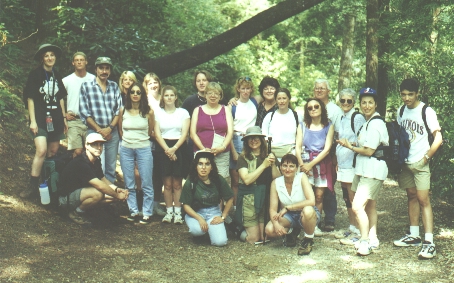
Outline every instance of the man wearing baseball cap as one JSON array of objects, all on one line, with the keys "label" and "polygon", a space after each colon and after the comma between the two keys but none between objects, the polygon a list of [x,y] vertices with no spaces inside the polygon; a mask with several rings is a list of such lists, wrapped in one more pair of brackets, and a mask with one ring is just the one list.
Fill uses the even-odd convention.
[{"label": "man wearing baseball cap", "polygon": [[119,136],[117,128],[119,110],[122,106],[120,90],[116,82],[107,80],[111,73],[112,65],[111,59],[107,57],[98,57],[95,62],[96,70],[96,77],[93,81],[83,83],[80,90],[80,103],[79,108],[81,120],[88,126],[88,133],[99,133],[106,141],[104,144],[104,153],[101,158],[105,176],[112,184],[115,180],[115,172],[119,141]]},{"label": "man wearing baseball cap", "polygon": [[104,176],[99,158],[103,150],[103,146],[107,142],[100,133],[91,133],[86,136],[85,150],[82,154],[73,159],[63,170],[61,180],[62,191],[59,200],[60,206],[68,206],[70,210],[69,216],[76,224],[85,225],[92,223],[87,218],[85,212],[102,203],[110,203],[114,201],[125,201],[128,197],[128,191],[117,187],[113,184]]}]

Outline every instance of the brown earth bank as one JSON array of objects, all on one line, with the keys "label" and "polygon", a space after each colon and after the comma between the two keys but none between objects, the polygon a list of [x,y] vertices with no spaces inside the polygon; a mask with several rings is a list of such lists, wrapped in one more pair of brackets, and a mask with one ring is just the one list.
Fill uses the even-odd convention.
[{"label": "brown earth bank", "polygon": [[[297,248],[284,248],[280,239],[264,245],[249,245],[230,236],[227,247],[219,248],[210,246],[209,241],[195,242],[189,234],[185,225],[161,224],[161,218],[154,215],[152,224],[144,225],[126,223],[127,208],[124,203],[115,210],[106,208],[95,210],[95,225],[90,228],[81,227],[36,202],[23,201],[17,194],[27,183],[34,148],[30,137],[26,131],[26,125],[14,125],[3,121],[0,125],[0,282],[454,282],[454,206],[446,200],[433,199],[435,223],[435,240],[438,255],[432,260],[418,260],[419,248],[397,248],[392,245],[392,241],[403,236],[408,227],[408,220],[405,194],[393,180],[387,180],[378,200],[377,210],[379,214],[378,233],[380,248],[367,257],[356,256],[353,246],[341,246],[331,233],[316,238],[313,252],[307,256],[297,256]],[[336,187],[339,205],[335,229],[347,228],[347,215],[339,187]]]}]

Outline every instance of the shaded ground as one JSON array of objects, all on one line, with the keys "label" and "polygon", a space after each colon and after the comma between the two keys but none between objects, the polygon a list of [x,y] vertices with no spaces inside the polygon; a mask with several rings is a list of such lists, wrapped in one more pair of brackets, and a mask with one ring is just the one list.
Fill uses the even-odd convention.
[{"label": "shaded ground", "polygon": [[[398,189],[393,181],[388,181],[378,200],[379,220],[378,234],[381,242],[379,250],[367,257],[356,257],[353,247],[341,246],[332,234],[315,239],[315,248],[309,256],[296,256],[297,248],[283,248],[280,239],[263,246],[253,246],[231,238],[227,247],[221,248],[211,247],[208,242],[194,243],[185,225],[163,225],[157,216],[150,225],[130,225],[122,217],[113,218],[111,211],[101,210],[96,211],[100,219],[94,228],[82,228],[37,204],[21,200],[17,194],[26,184],[33,148],[29,137],[17,129],[6,133],[0,123],[0,228],[0,282],[305,282],[309,281],[320,282],[454,282],[454,206],[439,200],[434,201],[437,255],[433,260],[417,260],[418,248],[397,248],[392,246],[392,240],[399,238],[407,230],[406,199],[404,192]],[[347,222],[346,211],[339,200],[339,212],[335,229],[345,228]],[[126,207],[120,207],[119,212],[124,213]],[[338,200],[342,199],[338,193]]]}]

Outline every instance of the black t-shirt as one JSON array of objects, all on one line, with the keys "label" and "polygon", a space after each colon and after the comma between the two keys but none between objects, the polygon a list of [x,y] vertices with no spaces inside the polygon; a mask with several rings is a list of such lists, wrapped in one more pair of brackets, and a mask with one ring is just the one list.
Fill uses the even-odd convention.
[{"label": "black t-shirt", "polygon": [[42,66],[39,67],[31,71],[29,74],[26,85],[24,89],[23,98],[26,109],[28,106],[28,98],[33,99],[34,103],[35,116],[38,127],[47,130],[46,119],[47,112],[50,112],[52,119],[55,132],[63,132],[64,126],[64,122],[63,115],[60,103],[60,100],[65,98],[67,96],[67,92],[63,84],[62,79],[59,73],[55,71],[51,72],[46,72]]},{"label": "black t-shirt", "polygon": [[95,163],[90,162],[85,151],[83,153],[72,160],[68,164],[63,170],[60,180],[59,184],[62,188],[61,195],[64,196],[78,189],[83,188],[92,187],[89,182],[90,181],[95,178],[102,179],[104,176],[101,164],[100,159],[96,159]]},{"label": "black t-shirt", "polygon": [[[195,108],[199,106],[207,104],[206,103],[206,99],[201,97],[196,93],[195,94],[188,96],[183,103],[181,107],[187,110],[190,116],[191,119],[192,117],[192,115]],[[219,100],[219,104],[226,105],[227,105],[227,102],[225,98],[224,97],[220,102]]]}]

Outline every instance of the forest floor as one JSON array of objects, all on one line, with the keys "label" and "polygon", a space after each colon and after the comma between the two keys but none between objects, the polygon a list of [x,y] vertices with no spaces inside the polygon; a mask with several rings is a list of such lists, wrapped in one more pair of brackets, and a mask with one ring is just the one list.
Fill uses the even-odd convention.
[{"label": "forest floor", "polygon": [[[417,256],[420,248],[397,248],[392,245],[392,241],[401,237],[408,228],[408,220],[405,193],[397,187],[395,181],[387,180],[378,200],[378,234],[381,247],[366,258],[357,256],[353,247],[340,245],[331,233],[315,238],[315,246],[309,256],[297,256],[297,248],[282,247],[282,240],[272,241],[264,246],[247,244],[230,236],[228,246],[220,248],[211,246],[208,241],[196,243],[189,234],[186,225],[161,224],[161,218],[154,215],[152,224],[144,225],[126,223],[127,210],[124,204],[119,210],[121,216],[114,217],[107,210],[98,210],[99,216],[94,227],[88,228],[81,227],[36,203],[19,199],[18,194],[26,185],[34,149],[30,137],[21,128],[26,129],[25,125],[14,125],[1,122],[0,127],[0,282],[454,282],[454,211],[453,200],[433,200],[435,224],[435,242],[437,246],[437,256],[431,260],[420,260]],[[336,187],[339,203],[336,229],[347,228],[347,217],[339,187]]]}]

